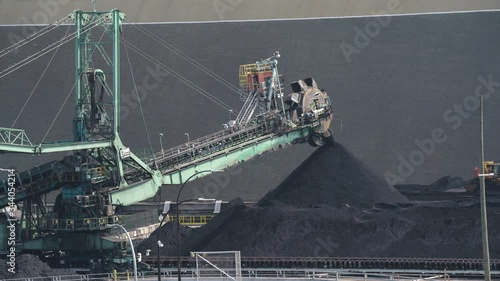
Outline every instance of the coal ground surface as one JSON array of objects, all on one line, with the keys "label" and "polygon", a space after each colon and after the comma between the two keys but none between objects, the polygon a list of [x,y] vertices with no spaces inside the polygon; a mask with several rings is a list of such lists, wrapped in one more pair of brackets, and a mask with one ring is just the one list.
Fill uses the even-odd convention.
[{"label": "coal ground surface", "polygon": [[[161,229],[157,229],[152,233],[150,234],[149,238],[141,242],[137,247],[137,252],[143,253],[145,254],[150,249],[150,255],[156,256],[158,252],[158,230],[160,234],[159,240],[163,243],[163,247],[160,251],[162,255],[176,255],[177,251],[176,224],[170,222],[163,225]],[[180,238],[182,242],[190,232],[191,229],[186,227],[181,227],[179,231],[180,231]]]},{"label": "coal ground surface", "polygon": [[437,180],[427,185],[417,184],[405,184],[395,185],[396,189],[412,201],[427,201],[450,200],[465,199],[470,198],[471,194],[467,192],[464,187],[467,183],[462,177],[452,177],[448,175]]},{"label": "coal ground surface", "polygon": [[[263,198],[255,207],[246,207],[242,200],[233,200],[227,208],[206,226],[183,233],[181,244],[182,254],[186,255],[191,251],[206,251],[239,250],[243,256],[322,256],[407,257],[478,258],[482,257],[481,250],[480,209],[476,198],[459,196],[453,200],[439,201],[409,201],[395,189],[386,184],[358,159],[337,143],[336,148],[320,147],[280,185]],[[490,255],[494,258],[500,256],[500,228],[497,224],[489,223]],[[424,187],[420,190],[444,189],[455,186],[456,180],[446,177]],[[489,222],[500,220],[500,207],[499,203],[489,202]],[[176,248],[171,246],[162,250],[161,255],[175,255]],[[168,239],[174,226],[167,225],[162,230]],[[145,241],[146,245],[156,247],[156,235]]]},{"label": "coal ground surface", "polygon": [[[438,204],[409,206],[395,209],[361,209],[357,207],[300,209],[286,209],[275,207],[267,207],[245,208],[239,211],[237,219],[226,222],[221,229],[209,231],[205,229],[194,230],[185,243],[189,245],[191,241],[205,241],[201,243],[193,243],[191,249],[183,248],[184,255],[188,251],[240,250],[243,256],[309,256],[394,257],[404,257],[481,258],[481,239],[479,209],[478,204],[464,205],[454,203],[448,204]],[[491,257],[498,257],[500,247],[499,226],[492,224],[490,228]],[[498,220],[500,215],[494,212],[489,218],[491,222]]]},{"label": "coal ground surface", "polygon": [[0,279],[26,278],[33,277],[44,277],[53,276],[70,275],[74,275],[78,274],[73,270],[69,269],[54,269],[50,268],[47,264],[42,261],[36,256],[29,254],[23,254],[15,257],[16,270],[14,274],[8,271],[9,267],[5,259],[0,259]]}]

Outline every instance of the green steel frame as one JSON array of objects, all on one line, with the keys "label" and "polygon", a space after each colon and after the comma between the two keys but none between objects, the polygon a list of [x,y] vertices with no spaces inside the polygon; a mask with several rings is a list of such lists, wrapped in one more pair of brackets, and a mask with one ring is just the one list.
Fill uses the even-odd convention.
[{"label": "green steel frame", "polygon": [[[179,164],[167,169],[158,169],[159,163],[146,163],[125,147],[120,138],[120,41],[121,25],[124,15],[117,10],[109,12],[85,12],[77,10],[70,15],[77,31],[75,47],[75,114],[73,122],[73,141],[65,142],[32,144],[23,130],[0,128],[0,153],[43,154],[57,152],[73,151],[76,157],[91,157],[113,169],[118,178],[115,186],[104,186],[111,205],[130,205],[155,196],[161,186],[180,184],[201,170],[221,170],[240,163],[266,152],[275,150],[305,139],[319,123],[289,126],[286,130],[267,131],[248,139],[243,138],[241,142],[199,157],[189,162]],[[82,219],[81,217],[67,218],[71,221],[54,220],[49,214],[42,218],[37,211],[36,215],[24,215],[26,220],[38,219],[39,227],[52,228],[52,233],[32,236],[31,240],[23,241],[23,249],[28,250],[63,250],[92,251],[105,249],[116,250],[115,243],[120,241],[112,241],[101,237],[101,231],[108,229],[107,219],[114,219],[113,215],[93,218],[88,222],[85,216],[80,226],[85,229],[80,232],[68,227],[74,225],[74,221]],[[65,185],[59,182],[55,173],[58,168],[52,164],[46,170],[53,173],[50,177],[42,178],[43,184],[33,181],[20,188],[21,193],[16,198],[16,202],[24,202],[26,212],[31,212],[30,206],[37,203],[41,195]],[[108,134],[95,134],[87,129],[88,112],[94,112],[97,107],[100,113],[104,114],[109,122]],[[103,105],[95,105],[95,90],[88,80],[89,75],[102,86],[112,98],[112,121],[108,118]],[[107,55],[105,45],[111,43],[91,40],[90,30],[92,25],[102,25],[104,32],[112,42],[112,56]],[[147,175],[146,179],[135,182],[127,182],[124,170],[124,163],[129,167],[133,165],[135,169]],[[98,50],[109,67],[109,71],[93,69],[93,52]],[[283,114],[285,109],[280,84],[279,93],[272,91],[268,95],[281,95],[268,98],[280,98]],[[105,74],[112,73],[112,89],[105,85]],[[273,59],[273,75],[277,77],[277,60]],[[281,122],[282,118],[274,116],[275,120]],[[5,204],[3,198],[0,202],[0,208]],[[20,185],[25,184],[20,178]],[[202,177],[207,174],[201,174],[197,177]],[[104,218],[106,223],[101,224]],[[85,230],[87,224],[90,228]]]}]

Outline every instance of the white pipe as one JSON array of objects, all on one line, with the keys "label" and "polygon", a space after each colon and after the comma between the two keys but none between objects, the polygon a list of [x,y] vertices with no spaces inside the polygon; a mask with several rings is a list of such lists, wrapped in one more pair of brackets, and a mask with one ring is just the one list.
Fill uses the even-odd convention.
[{"label": "white pipe", "polygon": [[134,272],[134,281],[137,281],[137,264],[135,252],[133,245],[132,240],[128,232],[122,225],[116,224],[110,224],[112,225],[107,225],[109,226],[116,227],[117,226],[121,228],[125,233],[129,241],[132,251],[133,258]]}]

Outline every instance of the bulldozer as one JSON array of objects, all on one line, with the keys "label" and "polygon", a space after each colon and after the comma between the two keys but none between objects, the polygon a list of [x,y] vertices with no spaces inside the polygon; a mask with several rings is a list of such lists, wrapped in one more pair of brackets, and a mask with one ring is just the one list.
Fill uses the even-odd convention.
[{"label": "bulldozer", "polygon": [[[485,177],[485,186],[487,194],[496,193],[500,193],[500,163],[492,161],[483,161],[484,174],[491,174]],[[479,190],[480,185],[479,178],[480,171],[479,167],[475,167],[474,170],[472,179],[468,181],[464,187],[466,191],[472,193],[475,197],[479,197]]]}]

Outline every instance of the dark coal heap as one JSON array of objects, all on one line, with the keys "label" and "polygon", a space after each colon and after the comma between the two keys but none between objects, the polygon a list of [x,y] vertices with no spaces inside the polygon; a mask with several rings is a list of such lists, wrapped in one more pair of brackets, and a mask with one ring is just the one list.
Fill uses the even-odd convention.
[{"label": "dark coal heap", "polygon": [[[475,198],[464,199],[463,195],[448,201],[433,200],[434,193],[429,193],[426,201],[410,202],[394,188],[389,186],[379,177],[373,174],[367,166],[341,146],[321,147],[314,153],[274,190],[266,195],[255,207],[248,207],[240,200],[233,200],[227,208],[206,226],[191,231],[181,243],[182,255],[188,255],[190,251],[207,251],[240,250],[243,256],[299,256],[402,257],[481,258],[481,233],[479,204]],[[500,225],[490,223],[490,255],[494,258],[500,254]],[[445,189],[459,185],[459,181],[447,176],[428,186],[419,185],[421,190]],[[500,204],[489,202],[489,222],[500,220]],[[150,244],[156,243],[156,235],[147,240],[154,240]],[[176,253],[165,250],[165,255]]]},{"label": "dark coal heap", "polygon": [[[0,259],[0,279],[26,278],[39,277],[55,276],[68,275],[76,275],[75,271],[71,269],[54,269],[50,268],[47,264],[42,261],[36,256],[29,254],[24,254],[16,256],[15,260],[16,268],[14,274],[8,271],[9,267],[6,260]],[[47,280],[53,280],[48,278],[47,278]]]},{"label": "dark coal heap", "polygon": [[[169,255],[173,256],[177,254],[177,227],[175,223],[170,222],[162,225],[161,229],[157,229],[152,233],[150,234],[149,238],[144,240],[137,247],[137,251],[145,254],[147,250],[150,250],[150,255],[156,256],[158,252],[158,231],[160,231],[160,240],[164,246],[160,250],[161,255]],[[190,228],[185,227],[181,227],[179,231],[180,231],[180,238],[182,242],[190,232]]]},{"label": "dark coal heap", "polygon": [[452,200],[458,197],[466,198],[471,196],[471,194],[467,193],[464,187],[467,183],[460,177],[452,177],[448,175],[437,180],[428,185],[416,184],[405,184],[395,185],[395,188],[410,200],[415,201],[427,201],[431,200],[435,201],[440,200]]},{"label": "dark coal heap", "polygon": [[388,185],[383,179],[371,172],[370,168],[344,148],[340,143],[334,147],[328,146],[319,148],[274,190],[270,192],[259,202],[259,206],[273,206],[288,205],[303,208],[326,206],[338,208],[347,205],[369,207],[378,203],[396,204],[405,203],[409,201],[393,187]]},{"label": "dark coal heap", "polygon": [[437,180],[428,185],[414,184],[403,184],[395,185],[395,188],[400,192],[404,194],[408,194],[427,193],[432,192],[436,193],[450,191],[448,190],[463,188],[466,183],[461,177],[455,177],[453,178],[449,175]]},{"label": "dark coal heap", "polygon": [[[369,210],[355,207],[346,207],[338,209],[329,207],[304,209],[269,207],[241,208],[233,220],[217,221],[218,228],[211,227],[194,230],[183,243],[182,251],[185,256],[191,251],[209,251],[240,250],[243,256],[301,256],[311,257],[334,256],[359,257],[390,257],[481,258],[481,231],[478,204],[464,205],[457,203],[441,203],[436,205],[416,205],[393,209],[383,209],[373,208]],[[500,253],[500,226],[490,224],[490,255],[497,258]],[[500,218],[500,213],[492,213],[488,219],[493,222]]]}]

